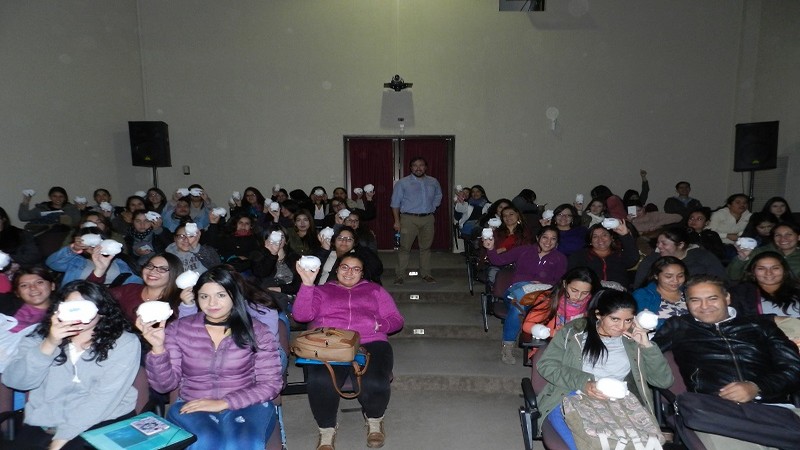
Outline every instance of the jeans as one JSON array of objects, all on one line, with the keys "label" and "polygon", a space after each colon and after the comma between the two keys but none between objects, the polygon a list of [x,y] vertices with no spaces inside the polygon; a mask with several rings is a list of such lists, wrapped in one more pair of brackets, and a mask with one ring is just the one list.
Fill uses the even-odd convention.
[{"label": "jeans", "polygon": [[[360,394],[357,398],[362,407],[363,413],[369,418],[378,418],[383,416],[390,400],[390,385],[393,367],[393,353],[391,345],[385,341],[378,341],[362,344],[370,354],[370,360],[366,372],[362,377],[362,385]],[[320,428],[331,428],[336,426],[340,397],[334,388],[330,374],[324,365],[306,365],[308,398],[312,412],[317,423]],[[352,366],[334,365],[333,369],[340,388],[348,376],[353,371]]]},{"label": "jeans", "polygon": [[179,398],[170,408],[166,419],[172,422],[197,436],[197,442],[189,447],[190,450],[263,450],[269,437],[272,433],[277,422],[277,416],[276,409],[271,402],[259,403],[237,410],[226,410],[219,412],[198,412],[186,414],[180,414],[180,410],[186,402]]},{"label": "jeans", "polygon": [[[568,447],[571,450],[576,450],[576,445],[572,434],[564,418],[560,407],[555,407],[545,419],[550,422],[554,429]],[[568,395],[575,395],[572,393]]]},{"label": "jeans", "polygon": [[[503,301],[507,309],[507,314],[504,320],[503,325],[502,341],[507,342],[515,341],[520,331],[522,322],[522,318],[526,315],[528,308],[512,303],[512,300],[505,296],[504,295]],[[522,308],[523,312],[521,314],[518,308]]]}]

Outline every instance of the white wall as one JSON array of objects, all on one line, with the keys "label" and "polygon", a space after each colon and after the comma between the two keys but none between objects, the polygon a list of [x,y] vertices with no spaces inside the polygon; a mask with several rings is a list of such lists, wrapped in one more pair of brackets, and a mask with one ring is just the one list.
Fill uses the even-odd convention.
[{"label": "white wall", "polygon": [[[661,204],[679,178],[691,181],[695,195],[708,204],[719,204],[739,180],[732,172],[733,126],[737,118],[772,102],[758,102],[762,91],[781,98],[797,84],[770,78],[756,68],[764,38],[745,0],[672,1],[628,0],[549,2],[546,13],[498,12],[496,3],[479,0],[287,0],[220,2],[188,0],[0,2],[0,55],[4,63],[0,129],[4,155],[18,154],[0,169],[4,187],[0,204],[13,211],[22,188],[64,184],[73,196],[104,184],[120,203],[129,192],[149,186],[149,170],[130,167],[126,120],[164,120],[170,125],[173,168],[158,170],[165,190],[200,181],[217,201],[250,184],[266,189],[274,183],[307,189],[316,184],[339,186],[343,177],[342,134],[397,134],[398,128],[381,128],[382,84],[397,72],[413,84],[414,121],[405,134],[452,134],[456,136],[455,183],[483,183],[491,198],[514,195],[523,187],[533,187],[542,202],[559,203],[602,182],[618,192],[638,186],[638,168],[649,170],[653,200]],[[780,22],[785,33],[800,19],[798,8],[765,7],[765,21]],[[773,46],[772,66],[788,56],[797,66],[798,39]],[[744,98],[740,78],[759,75],[755,101]],[[551,105],[561,110],[556,132],[551,131],[544,111]],[[191,165],[192,176],[181,175],[182,165]]]},{"label": "white wall", "polygon": [[136,4],[132,2],[71,1],[67,2],[14,0],[0,2],[0,83],[0,146],[2,157],[0,202],[15,222],[22,189],[32,188],[38,191],[34,201],[45,201],[49,186],[60,185],[66,188],[71,197],[78,195],[90,197],[94,187],[105,186],[117,194],[115,200],[124,201],[123,187],[132,187],[142,174],[147,181],[147,169],[130,169],[130,154],[126,121],[143,115],[140,60],[138,52]]}]

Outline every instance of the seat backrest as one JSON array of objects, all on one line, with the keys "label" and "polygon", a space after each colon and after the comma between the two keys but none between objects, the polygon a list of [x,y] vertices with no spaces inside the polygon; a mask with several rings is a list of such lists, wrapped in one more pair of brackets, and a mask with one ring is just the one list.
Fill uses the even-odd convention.
[{"label": "seat backrest", "polygon": [[670,368],[674,378],[673,385],[668,389],[676,395],[688,391],[682,377],[678,366],[674,358],[674,353],[670,350],[663,354]]},{"label": "seat backrest", "polygon": [[531,361],[531,381],[534,392],[538,395],[541,391],[548,383],[540,374],[537,369],[538,362],[541,358],[545,351],[547,347],[548,343],[543,344],[545,345],[540,346],[534,354]]},{"label": "seat backrest", "polygon": [[506,266],[501,269],[496,275],[493,288],[493,295],[502,298],[506,290],[511,284],[515,271],[515,267],[511,266]]}]

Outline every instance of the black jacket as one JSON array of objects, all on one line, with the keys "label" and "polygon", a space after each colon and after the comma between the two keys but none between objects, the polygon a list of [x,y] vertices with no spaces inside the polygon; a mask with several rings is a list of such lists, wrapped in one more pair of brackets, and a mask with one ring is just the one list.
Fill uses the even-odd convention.
[{"label": "black jacket", "polygon": [[682,377],[689,391],[715,395],[723,386],[736,381],[752,381],[761,388],[762,402],[786,402],[789,394],[800,391],[800,355],[797,348],[775,324],[771,318],[754,316],[737,316],[716,324],[705,324],[687,315],[669,318],[656,334],[653,340],[664,351],[672,350]]}]

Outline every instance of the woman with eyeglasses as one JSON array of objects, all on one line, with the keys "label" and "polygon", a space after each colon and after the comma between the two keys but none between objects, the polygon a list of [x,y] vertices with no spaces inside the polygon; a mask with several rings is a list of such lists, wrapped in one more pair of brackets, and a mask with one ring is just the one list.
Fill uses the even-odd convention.
[{"label": "woman with eyeglasses", "polygon": [[210,268],[220,264],[221,260],[217,252],[213,247],[206,245],[200,243],[202,233],[196,223],[192,229],[187,231],[187,225],[193,222],[184,222],[176,228],[174,236],[174,242],[167,247],[166,252],[177,256],[182,262],[184,271],[192,270],[202,274]]},{"label": "woman with eyeglasses", "polygon": [[[161,253],[151,256],[142,267],[142,274],[143,284],[129,284],[116,287],[110,289],[111,294],[119,304],[123,313],[132,324],[136,322],[136,310],[142,303],[157,300],[169,303],[173,311],[173,319],[179,316],[181,308],[192,308],[194,304],[193,298],[184,294],[175,284],[175,279],[183,272],[181,261],[174,255],[167,253]],[[86,280],[104,285],[106,278],[106,274],[111,262],[112,257],[104,256],[97,252],[92,257],[95,269]]]},{"label": "woman with eyeglasses", "polygon": [[[299,322],[307,322],[309,329],[320,327],[331,327],[354,330],[360,334],[361,345],[369,352],[370,358],[358,398],[368,427],[367,444],[370,448],[382,447],[385,439],[383,419],[390,398],[391,388],[390,383],[393,367],[393,352],[387,336],[403,328],[404,321],[391,295],[383,287],[364,279],[365,264],[363,260],[355,254],[348,254],[337,260],[331,272],[336,280],[322,285],[314,285],[317,273],[303,269],[298,262],[297,270],[303,280],[293,308],[293,318]],[[319,428],[320,436],[319,448],[333,448],[336,431],[339,395],[334,388],[331,377],[324,365],[309,365],[307,383],[309,404]],[[343,380],[353,368],[349,366],[332,366],[338,380]]]},{"label": "woman with eyeglasses", "polygon": [[368,228],[366,224],[363,223],[365,220],[364,216],[366,215],[365,211],[360,209],[351,210],[350,214],[343,222],[344,225],[354,229],[358,238],[359,245],[367,248],[377,254],[377,240],[373,231]]},{"label": "woman with eyeglasses", "polygon": [[564,203],[560,205],[554,210],[552,219],[540,219],[541,226],[547,226],[554,222],[559,231],[559,239],[558,250],[567,257],[583,248],[585,244],[586,238],[588,232],[587,228],[581,225],[581,219],[576,208],[572,205]]},{"label": "woman with eyeglasses", "polygon": [[319,249],[319,242],[316,236],[315,218],[308,210],[302,209],[295,213],[294,218],[294,227],[287,229],[287,237],[288,244],[292,251],[300,255],[313,255]]},{"label": "woman with eyeglasses", "polygon": [[325,239],[319,236],[321,247],[316,256],[319,258],[322,264],[317,277],[317,284],[323,284],[333,277],[334,273],[335,262],[339,259],[348,254],[356,254],[364,263],[364,278],[379,284],[381,283],[380,277],[383,271],[383,264],[377,255],[367,248],[360,245],[358,237],[354,229],[348,226],[341,226],[334,234],[330,240]]},{"label": "woman with eyeglasses", "polygon": [[166,206],[167,200],[166,194],[160,189],[156,187],[151,187],[147,192],[145,199],[145,208],[149,211],[153,211],[161,214]]}]

